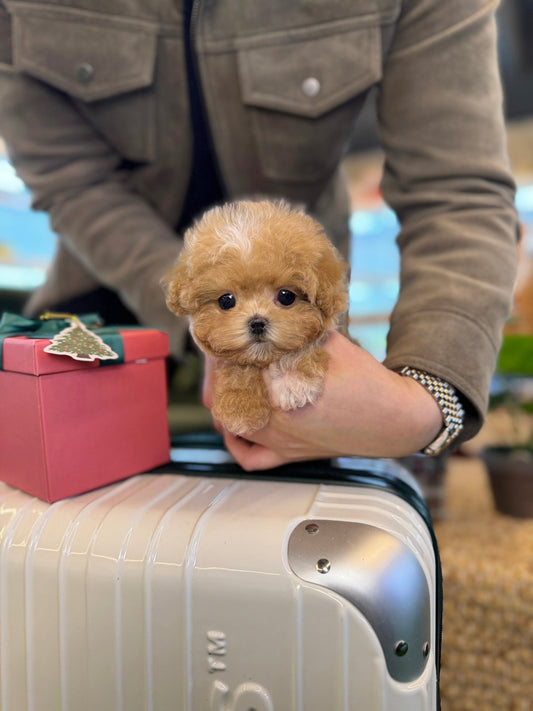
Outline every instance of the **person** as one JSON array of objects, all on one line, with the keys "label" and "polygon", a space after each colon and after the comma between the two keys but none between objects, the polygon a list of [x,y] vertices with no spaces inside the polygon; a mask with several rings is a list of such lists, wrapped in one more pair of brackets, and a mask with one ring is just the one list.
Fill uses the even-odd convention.
[{"label": "person", "polygon": [[[47,211],[60,242],[45,284],[31,296],[25,313],[32,316],[46,308],[87,306],[114,315],[125,310],[141,323],[169,330],[173,354],[180,357],[186,341],[186,323],[169,314],[159,280],[178,256],[179,235],[196,215],[213,203],[259,194],[304,204],[343,253],[347,255],[349,203],[341,163],[367,94],[375,86],[379,135],[385,158],[382,191],[401,223],[398,243],[401,254],[400,294],[391,317],[386,358],[382,364],[338,333],[331,333],[326,345],[331,361],[324,391],[317,405],[288,413],[276,412],[269,425],[246,440],[225,433],[225,444],[246,469],[268,468],[287,461],[335,455],[403,456],[425,448],[430,454],[474,436],[482,424],[503,323],[509,314],[516,266],[517,219],[514,207],[514,186],[508,163],[496,47],[495,1],[486,0],[338,0],[286,0],[282,2],[119,0],[110,7],[96,0],[0,0],[0,129],[14,166],[33,194],[33,207]],[[203,397],[209,405],[214,377],[208,363]],[[455,420],[449,421],[444,402],[449,401]],[[438,405],[431,388],[442,389]]]}]

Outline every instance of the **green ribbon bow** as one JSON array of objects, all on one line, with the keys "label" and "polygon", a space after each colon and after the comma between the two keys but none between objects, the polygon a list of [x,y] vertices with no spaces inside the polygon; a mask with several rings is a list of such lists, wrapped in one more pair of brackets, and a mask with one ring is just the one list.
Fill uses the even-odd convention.
[{"label": "green ribbon bow", "polygon": [[[2,362],[3,342],[6,337],[25,336],[31,338],[53,339],[55,335],[71,325],[71,318],[55,318],[47,317],[46,320],[38,319],[33,320],[8,312],[4,312],[0,321],[0,370],[2,370]],[[105,344],[118,354],[118,359],[100,361],[101,366],[124,362],[124,347],[122,337],[115,326],[101,326],[102,320],[96,312],[75,317],[103,339]],[[119,327],[123,330],[132,327]]]}]

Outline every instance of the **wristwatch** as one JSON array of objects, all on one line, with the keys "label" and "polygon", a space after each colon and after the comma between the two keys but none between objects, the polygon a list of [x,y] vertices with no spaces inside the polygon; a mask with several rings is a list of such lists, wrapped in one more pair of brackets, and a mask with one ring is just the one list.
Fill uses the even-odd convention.
[{"label": "wristwatch", "polygon": [[440,378],[421,370],[407,366],[398,371],[402,376],[409,377],[421,384],[434,398],[440,408],[444,423],[444,427],[434,440],[421,451],[425,454],[431,456],[437,456],[454,441],[463,429],[465,413],[460,400],[453,386]]}]

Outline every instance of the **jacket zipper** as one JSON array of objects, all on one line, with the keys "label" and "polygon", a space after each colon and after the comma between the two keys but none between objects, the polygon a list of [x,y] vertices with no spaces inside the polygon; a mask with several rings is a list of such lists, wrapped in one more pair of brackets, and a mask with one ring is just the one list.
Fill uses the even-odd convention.
[{"label": "jacket zipper", "polygon": [[189,41],[191,50],[193,78],[197,85],[201,111],[208,138],[209,149],[211,153],[213,165],[225,199],[228,195],[227,184],[222,171],[215,148],[215,143],[213,137],[205,100],[203,89],[196,45],[197,30],[200,7],[201,0],[193,0],[191,11],[189,34]]}]

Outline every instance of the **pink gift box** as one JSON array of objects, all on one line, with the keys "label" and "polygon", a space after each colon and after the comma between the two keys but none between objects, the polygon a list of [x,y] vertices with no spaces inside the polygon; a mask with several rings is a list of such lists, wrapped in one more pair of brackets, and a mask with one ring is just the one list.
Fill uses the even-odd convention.
[{"label": "pink gift box", "polygon": [[51,340],[20,337],[5,338],[3,345],[3,368],[0,372],[0,479],[41,499],[51,502],[93,489],[164,464],[169,461],[169,441],[165,358],[168,353],[168,336],[159,330],[119,330],[124,346],[124,364],[102,365],[99,361],[85,362],[43,352]]}]

